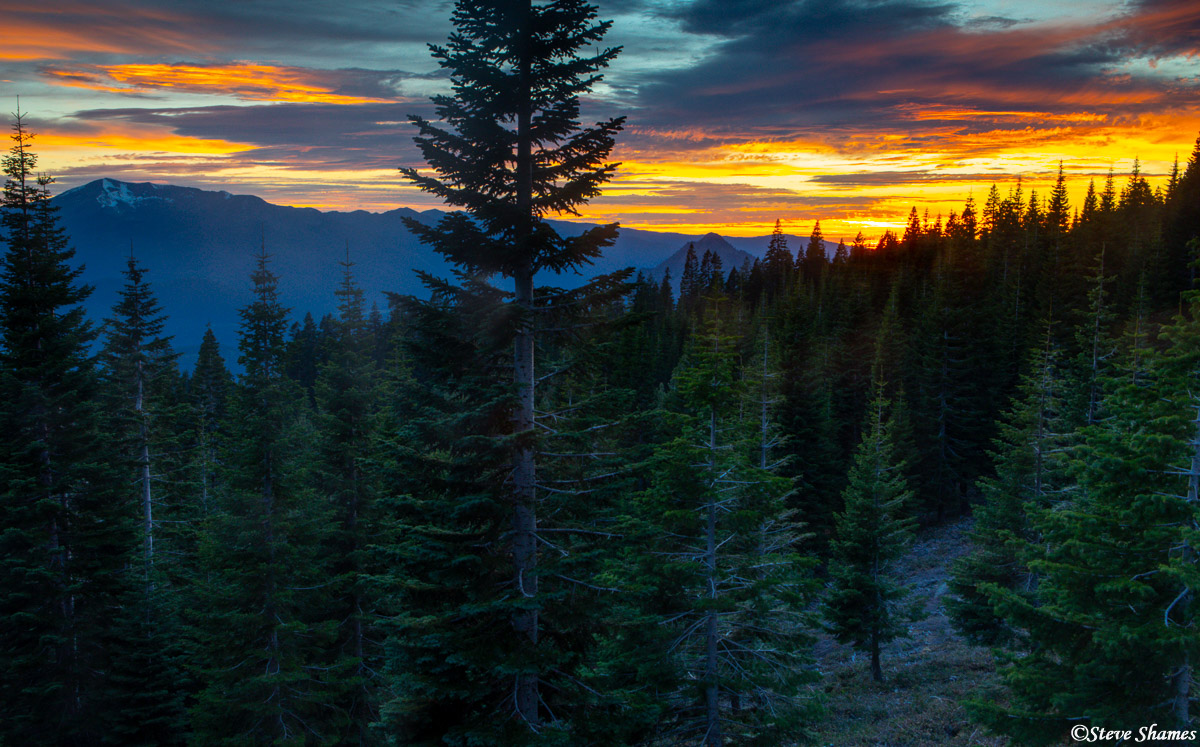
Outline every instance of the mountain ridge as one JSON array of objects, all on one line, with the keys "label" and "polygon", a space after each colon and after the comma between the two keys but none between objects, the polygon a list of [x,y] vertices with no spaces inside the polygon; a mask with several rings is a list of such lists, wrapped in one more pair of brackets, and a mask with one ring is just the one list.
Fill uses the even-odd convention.
[{"label": "mountain ridge", "polygon": [[[280,299],[298,322],[307,311],[317,318],[336,309],[334,290],[341,277],[340,263],[349,255],[356,278],[369,301],[383,306],[386,292],[421,295],[423,290],[414,270],[449,277],[452,267],[405,228],[403,217],[433,224],[446,212],[436,209],[417,211],[404,206],[380,213],[364,211],[323,211],[313,208],[276,205],[257,196],[163,184],[126,182],[105,177],[60,193],[52,201],[85,269],[81,277],[96,290],[84,305],[94,320],[108,318],[124,280],[121,274],[132,249],[168,316],[167,329],[186,366],[191,364],[206,326],[212,326],[227,361],[236,359],[238,309],[250,302],[250,273],[260,250],[273,256],[271,269],[279,278]],[[591,266],[556,276],[547,274],[538,277],[540,283],[574,288],[596,275],[631,266],[651,276],[691,242],[702,242],[708,237],[622,228],[616,242]],[[725,272],[764,252],[770,237],[722,237],[713,233],[736,262],[722,256]],[[562,235],[577,235],[593,224],[550,221]],[[798,237],[789,237],[789,247],[803,246]],[[677,281],[681,273],[673,268],[672,275]]]}]

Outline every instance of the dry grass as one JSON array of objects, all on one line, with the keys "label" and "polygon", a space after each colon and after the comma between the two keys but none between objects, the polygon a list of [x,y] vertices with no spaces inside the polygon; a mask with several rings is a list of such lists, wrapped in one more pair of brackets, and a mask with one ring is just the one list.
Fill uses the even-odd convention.
[{"label": "dry grass", "polygon": [[951,563],[970,549],[966,536],[970,521],[963,521],[923,533],[899,567],[899,575],[912,586],[910,600],[918,603],[923,617],[909,625],[909,637],[895,641],[884,648],[882,659],[885,682],[876,684],[870,679],[869,658],[824,636],[816,646],[817,663],[824,675],[820,685],[827,710],[826,720],[819,726],[813,744],[847,747],[852,745],[890,747],[925,745],[1005,745],[1006,740],[992,736],[969,720],[961,701],[996,683],[995,665],[988,650],[968,644],[956,635],[941,604]]}]

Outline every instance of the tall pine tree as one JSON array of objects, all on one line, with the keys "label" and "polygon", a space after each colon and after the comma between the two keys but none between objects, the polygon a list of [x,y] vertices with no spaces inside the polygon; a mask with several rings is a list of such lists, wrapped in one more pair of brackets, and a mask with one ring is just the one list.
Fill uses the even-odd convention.
[{"label": "tall pine tree", "polygon": [[831,546],[832,556],[830,567],[833,585],[825,604],[825,615],[830,629],[838,639],[869,653],[873,680],[882,681],[881,646],[900,635],[903,613],[899,604],[907,592],[891,574],[893,564],[903,553],[911,537],[912,524],[906,504],[912,497],[904,477],[904,465],[896,460],[891,425],[887,416],[888,405],[878,383],[876,396],[869,409],[866,431],[855,456],[847,487],[843,495],[844,509],[837,517],[836,534]]},{"label": "tall pine tree", "polygon": [[[434,176],[409,168],[401,171],[420,188],[463,210],[449,214],[434,227],[411,221],[407,227],[456,266],[461,275],[484,279],[498,274],[512,281],[512,301],[491,325],[510,340],[514,399],[509,403],[511,476],[500,499],[509,505],[512,530],[501,539],[510,562],[509,582],[496,590],[495,602],[506,608],[511,628],[507,642],[493,652],[495,671],[505,671],[511,680],[510,699],[491,703],[493,728],[519,741],[539,738],[545,719],[555,720],[540,689],[546,658],[541,612],[547,600],[539,590],[538,502],[535,343],[539,302],[533,285],[536,272],[573,269],[590,262],[616,236],[616,225],[596,227],[574,237],[561,237],[543,218],[574,211],[597,193],[616,167],[605,163],[624,119],[612,119],[587,128],[579,125],[580,97],[591,89],[619,50],[606,48],[589,55],[582,51],[600,42],[611,24],[596,21],[596,9],[581,0],[560,0],[550,3],[458,0],[452,19],[456,29],[446,46],[432,46],[433,55],[450,76],[452,95],[433,98],[441,125],[416,117],[417,143]],[[479,546],[447,547],[454,556],[479,552]],[[469,644],[445,639],[449,658],[461,655],[454,647]],[[608,280],[599,280],[594,287],[607,287]],[[511,730],[514,719],[522,728]]]},{"label": "tall pine tree", "polygon": [[231,400],[230,427],[222,458],[224,476],[218,509],[209,517],[200,544],[201,573],[197,577],[199,608],[192,611],[197,645],[194,669],[203,686],[192,712],[196,740],[206,742],[249,740],[290,744],[329,740],[345,731],[347,714],[329,706],[341,671],[332,666],[334,622],[321,614],[327,609],[328,574],[322,549],[332,522],[306,483],[312,435],[301,416],[304,399],[300,386],[284,377],[284,339],[287,310],[279,303],[276,276],[270,271],[265,250],[252,273],[253,301],[240,311],[239,361],[245,370]]},{"label": "tall pine tree", "polygon": [[0,225],[7,248],[0,262],[0,567],[0,671],[0,740],[13,744],[98,745],[108,727],[122,718],[120,702],[106,673],[126,648],[112,628],[124,617],[131,587],[128,572],[135,540],[132,503],[126,499],[100,411],[98,378],[87,348],[95,335],[80,306],[92,289],[79,283],[80,269],[71,266],[74,255],[50,202],[49,177],[35,177],[36,158],[21,116],[16,117],[10,150],[2,162],[7,178],[0,207]]}]

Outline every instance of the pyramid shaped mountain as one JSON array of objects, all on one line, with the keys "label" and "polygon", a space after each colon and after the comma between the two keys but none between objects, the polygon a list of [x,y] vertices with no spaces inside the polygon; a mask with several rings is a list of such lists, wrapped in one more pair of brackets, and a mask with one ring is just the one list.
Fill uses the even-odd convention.
[{"label": "pyramid shaped mountain", "polygon": [[699,261],[707,251],[720,258],[723,272],[727,274],[731,269],[740,269],[745,262],[753,263],[755,256],[746,251],[736,248],[723,237],[718,234],[710,232],[697,240],[686,242],[668,258],[653,268],[652,275],[660,280],[669,269],[673,285],[677,286],[682,274],[689,247],[693,249]]}]

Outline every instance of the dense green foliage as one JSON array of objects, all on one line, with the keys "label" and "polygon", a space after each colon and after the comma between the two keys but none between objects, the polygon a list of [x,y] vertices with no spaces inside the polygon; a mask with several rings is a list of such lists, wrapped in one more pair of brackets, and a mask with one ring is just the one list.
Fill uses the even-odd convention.
[{"label": "dense green foliage", "polygon": [[129,476],[117,466],[121,459],[107,438],[99,376],[88,349],[96,333],[78,305],[92,290],[77,283],[79,271],[70,264],[74,254],[49,202],[49,178],[34,178],[35,157],[29,149],[31,137],[18,116],[14,126],[13,145],[4,161],[5,182],[0,217],[7,249],[0,263],[0,514],[0,672],[0,738],[15,744],[96,744],[121,718],[132,694],[104,675],[113,664],[135,654],[136,643],[112,624],[135,600],[132,593],[139,586],[129,572],[138,541],[133,503],[122,486]]},{"label": "dense green foliage", "polygon": [[904,475],[904,463],[897,458],[893,432],[895,427],[887,412],[888,406],[881,391],[870,405],[862,442],[856,451],[843,499],[843,511],[836,516],[836,535],[831,547],[830,565],[832,588],[825,602],[825,615],[831,630],[838,639],[870,653],[872,676],[877,681],[882,681],[881,646],[901,634],[905,618],[901,604],[906,590],[889,574],[896,560],[902,556],[912,532],[912,519],[907,514],[907,504],[912,496]]},{"label": "dense green foliage", "polygon": [[335,316],[294,318],[278,301],[276,268],[264,251],[251,278],[234,367],[208,331],[192,373],[179,372],[149,274],[131,256],[119,299],[99,335],[79,306],[87,296],[18,117],[0,215],[0,744],[763,744],[799,742],[821,711],[812,648],[820,609],[828,632],[870,653],[879,678],[887,641],[903,633],[903,581],[889,571],[915,530],[972,513],[972,552],[955,566],[946,608],[964,637],[996,647],[1004,685],[970,705],[982,724],[1023,744],[1061,742],[1071,726],[1196,728],[1196,545],[1200,537],[1200,292],[1193,288],[1200,233],[1200,140],[1184,172],[1157,190],[1138,172],[1108,179],[1073,207],[1061,173],[1045,199],[1015,183],[944,217],[911,212],[906,228],[869,246],[861,234],[826,258],[819,225],[806,246],[789,248],[779,226],[754,262],[738,268],[690,250],[680,280],[619,273],[571,290],[533,286],[538,270],[584,267],[615,235],[615,225],[563,238],[544,221],[597,195],[620,119],[581,128],[579,102],[616,51],[592,49],[608,30],[586,3],[565,0],[533,6],[461,1],[450,43],[433,51],[449,72],[454,94],[436,99],[440,123],[418,120],[420,146],[433,171],[406,174],[457,208],[437,226],[410,226],[459,268],[455,283],[427,277],[427,297],[390,297],[386,313],[368,308],[346,255]]}]

